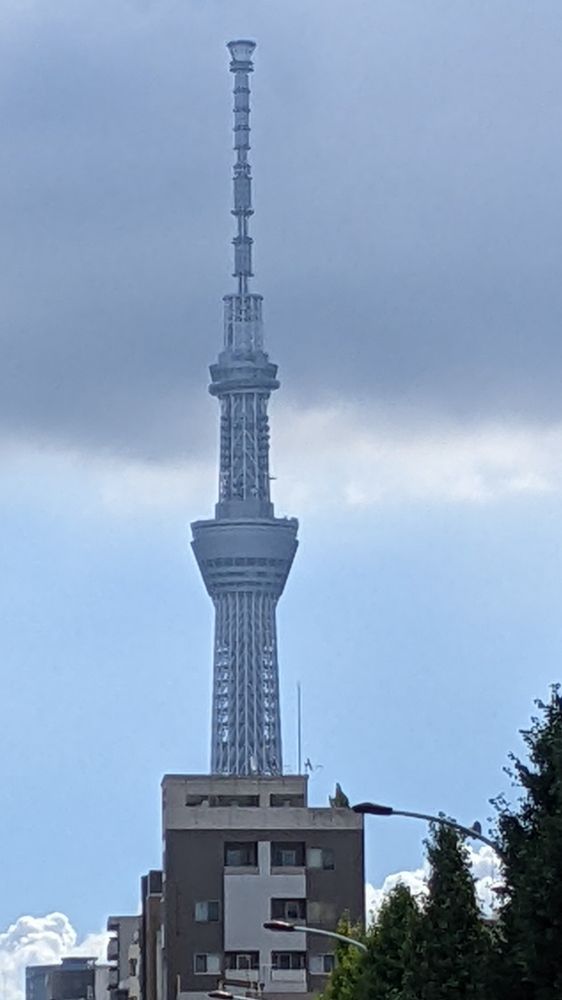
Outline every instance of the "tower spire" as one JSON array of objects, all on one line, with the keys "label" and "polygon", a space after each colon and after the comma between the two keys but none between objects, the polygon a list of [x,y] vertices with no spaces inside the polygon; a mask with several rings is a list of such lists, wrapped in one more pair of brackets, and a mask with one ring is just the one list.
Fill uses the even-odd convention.
[{"label": "tower spire", "polygon": [[271,392],[279,387],[277,368],[269,359],[263,348],[262,296],[248,291],[252,270],[252,240],[249,234],[249,221],[253,211],[251,202],[249,77],[255,42],[241,40],[228,43],[234,80],[234,147],[236,155],[233,171],[235,232],[234,242],[234,276],[237,282],[237,292],[224,296],[224,344],[216,363],[211,366],[210,392],[220,403],[219,495],[213,519],[193,523],[193,549],[208,592],[215,606],[215,628],[211,768],[215,774],[282,774],[282,758],[276,623],[276,605],[285,585],[297,547],[298,522],[293,518],[276,518],[270,496],[268,403]]},{"label": "tower spire", "polygon": [[249,219],[253,213],[251,193],[251,169],[248,157],[250,146],[250,96],[249,75],[253,70],[252,56],[255,48],[255,42],[246,40],[228,42],[228,47],[231,57],[230,70],[234,75],[234,147],[236,159],[233,169],[233,182],[234,204],[232,212],[237,221],[237,234],[233,241],[234,247],[234,276],[238,282],[238,295],[247,295],[249,278],[253,276],[252,269],[252,240],[249,234]]}]

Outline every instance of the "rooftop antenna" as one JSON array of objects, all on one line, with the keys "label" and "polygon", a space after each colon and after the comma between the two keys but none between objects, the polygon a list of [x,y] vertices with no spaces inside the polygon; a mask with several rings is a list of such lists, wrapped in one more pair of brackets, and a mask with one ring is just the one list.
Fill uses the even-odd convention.
[{"label": "rooftop antenna", "polygon": [[297,774],[302,775],[302,702],[301,683],[297,681]]}]

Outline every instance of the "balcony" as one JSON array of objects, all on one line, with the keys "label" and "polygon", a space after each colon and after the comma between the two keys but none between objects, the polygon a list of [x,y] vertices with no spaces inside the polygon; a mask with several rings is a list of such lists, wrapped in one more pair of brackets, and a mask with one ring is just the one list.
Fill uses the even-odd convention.
[{"label": "balcony", "polygon": [[244,986],[249,984],[258,983],[260,979],[260,973],[259,969],[256,968],[252,969],[228,969],[224,971],[224,979],[227,984],[234,985]]},{"label": "balcony", "polygon": [[292,970],[280,969],[270,969],[270,982],[275,985],[275,991],[284,992],[306,992],[307,982],[307,974],[305,969],[296,969]]},{"label": "balcony", "polygon": [[119,950],[119,942],[117,937],[111,937],[108,942],[107,951],[107,959],[110,963],[118,960]]},{"label": "balcony", "polygon": [[108,978],[108,988],[112,990],[116,990],[119,986],[119,969],[115,966],[109,969]]}]

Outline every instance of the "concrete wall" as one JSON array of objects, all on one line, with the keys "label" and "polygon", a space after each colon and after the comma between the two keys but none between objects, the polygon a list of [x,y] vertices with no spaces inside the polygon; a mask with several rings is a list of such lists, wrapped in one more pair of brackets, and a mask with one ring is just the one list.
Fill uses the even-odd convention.
[{"label": "concrete wall", "polygon": [[108,1000],[109,976],[109,966],[97,965],[95,971],[95,1000]]},{"label": "concrete wall", "polygon": [[[352,919],[363,920],[364,898],[362,832],[355,830],[298,830],[269,831],[211,830],[167,831],[166,839],[165,924],[165,946],[168,975],[168,1000],[175,1000],[176,977],[179,973],[182,991],[205,993],[215,988],[219,977],[217,972],[207,975],[194,972],[193,957],[196,952],[223,955],[225,951],[259,951],[259,978],[255,970],[233,973],[227,977],[243,982],[264,982],[266,992],[306,992],[308,987],[321,989],[325,977],[306,977],[301,970],[271,971],[271,951],[308,951],[309,955],[334,951],[332,943],[311,935],[273,933],[263,929],[263,922],[271,917],[269,901],[273,898],[304,898],[326,916],[324,927],[333,930],[344,909],[349,911]],[[270,844],[272,840],[306,843],[308,847],[332,849],[336,865],[333,871],[305,868],[271,871]],[[224,866],[224,845],[231,840],[258,842],[258,867],[246,872],[242,869],[227,870]],[[218,900],[222,920],[201,924],[195,920],[195,901]]]},{"label": "concrete wall", "polygon": [[143,1000],[161,1000],[158,991],[158,978],[161,971],[160,938],[162,886],[162,873],[158,870],[153,870],[141,879],[141,903],[142,907],[140,936],[141,948],[141,988],[143,992]]},{"label": "concrete wall", "polygon": [[[263,922],[271,919],[270,898],[306,898],[306,876],[303,870],[285,874],[271,874],[271,842],[261,841],[258,845],[258,871],[253,877],[224,869],[224,951],[259,951],[259,977],[253,971],[248,977],[251,982],[257,980],[264,984],[266,990],[270,990],[273,979],[271,964],[271,951],[306,951],[306,935],[302,933],[275,934],[263,928]],[[296,985],[302,993],[302,987],[306,987],[306,976],[297,971],[297,976],[289,972],[283,977],[284,989],[292,993]],[[239,978],[240,974],[238,970],[232,977]]]},{"label": "concrete wall", "polygon": [[246,777],[211,775],[165,775],[162,781],[163,803],[163,830],[178,825],[182,817],[189,826],[193,820],[189,820],[191,806],[184,812],[188,800],[200,799],[209,804],[215,798],[222,796],[254,796],[258,798],[260,807],[265,808],[270,807],[271,796],[276,795],[290,799],[296,796],[300,797],[305,807],[307,803],[307,776],[280,776],[274,777],[264,776]]},{"label": "concrete wall", "polygon": [[[117,980],[120,987],[124,989],[128,988],[129,968],[129,951],[140,928],[140,916],[134,915],[109,916],[107,923],[107,930],[115,936],[110,939],[108,946],[108,957],[110,961],[114,960],[114,951],[116,950]],[[114,944],[115,940],[117,944],[116,949]]]}]

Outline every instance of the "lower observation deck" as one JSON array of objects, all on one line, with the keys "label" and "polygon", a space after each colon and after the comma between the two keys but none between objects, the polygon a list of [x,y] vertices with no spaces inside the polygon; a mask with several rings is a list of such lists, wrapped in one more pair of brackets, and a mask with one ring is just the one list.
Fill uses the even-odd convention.
[{"label": "lower observation deck", "polygon": [[294,518],[241,519],[196,521],[192,524],[194,553],[206,587],[211,598],[224,591],[266,591],[278,598],[283,591],[298,545],[297,539],[298,521]]},{"label": "lower observation deck", "polygon": [[246,516],[242,518],[220,518],[192,523],[193,550],[206,586],[215,606],[215,621],[211,767],[214,774],[282,774],[282,756],[276,626],[276,604],[283,590],[296,552],[298,523],[296,519]]}]

